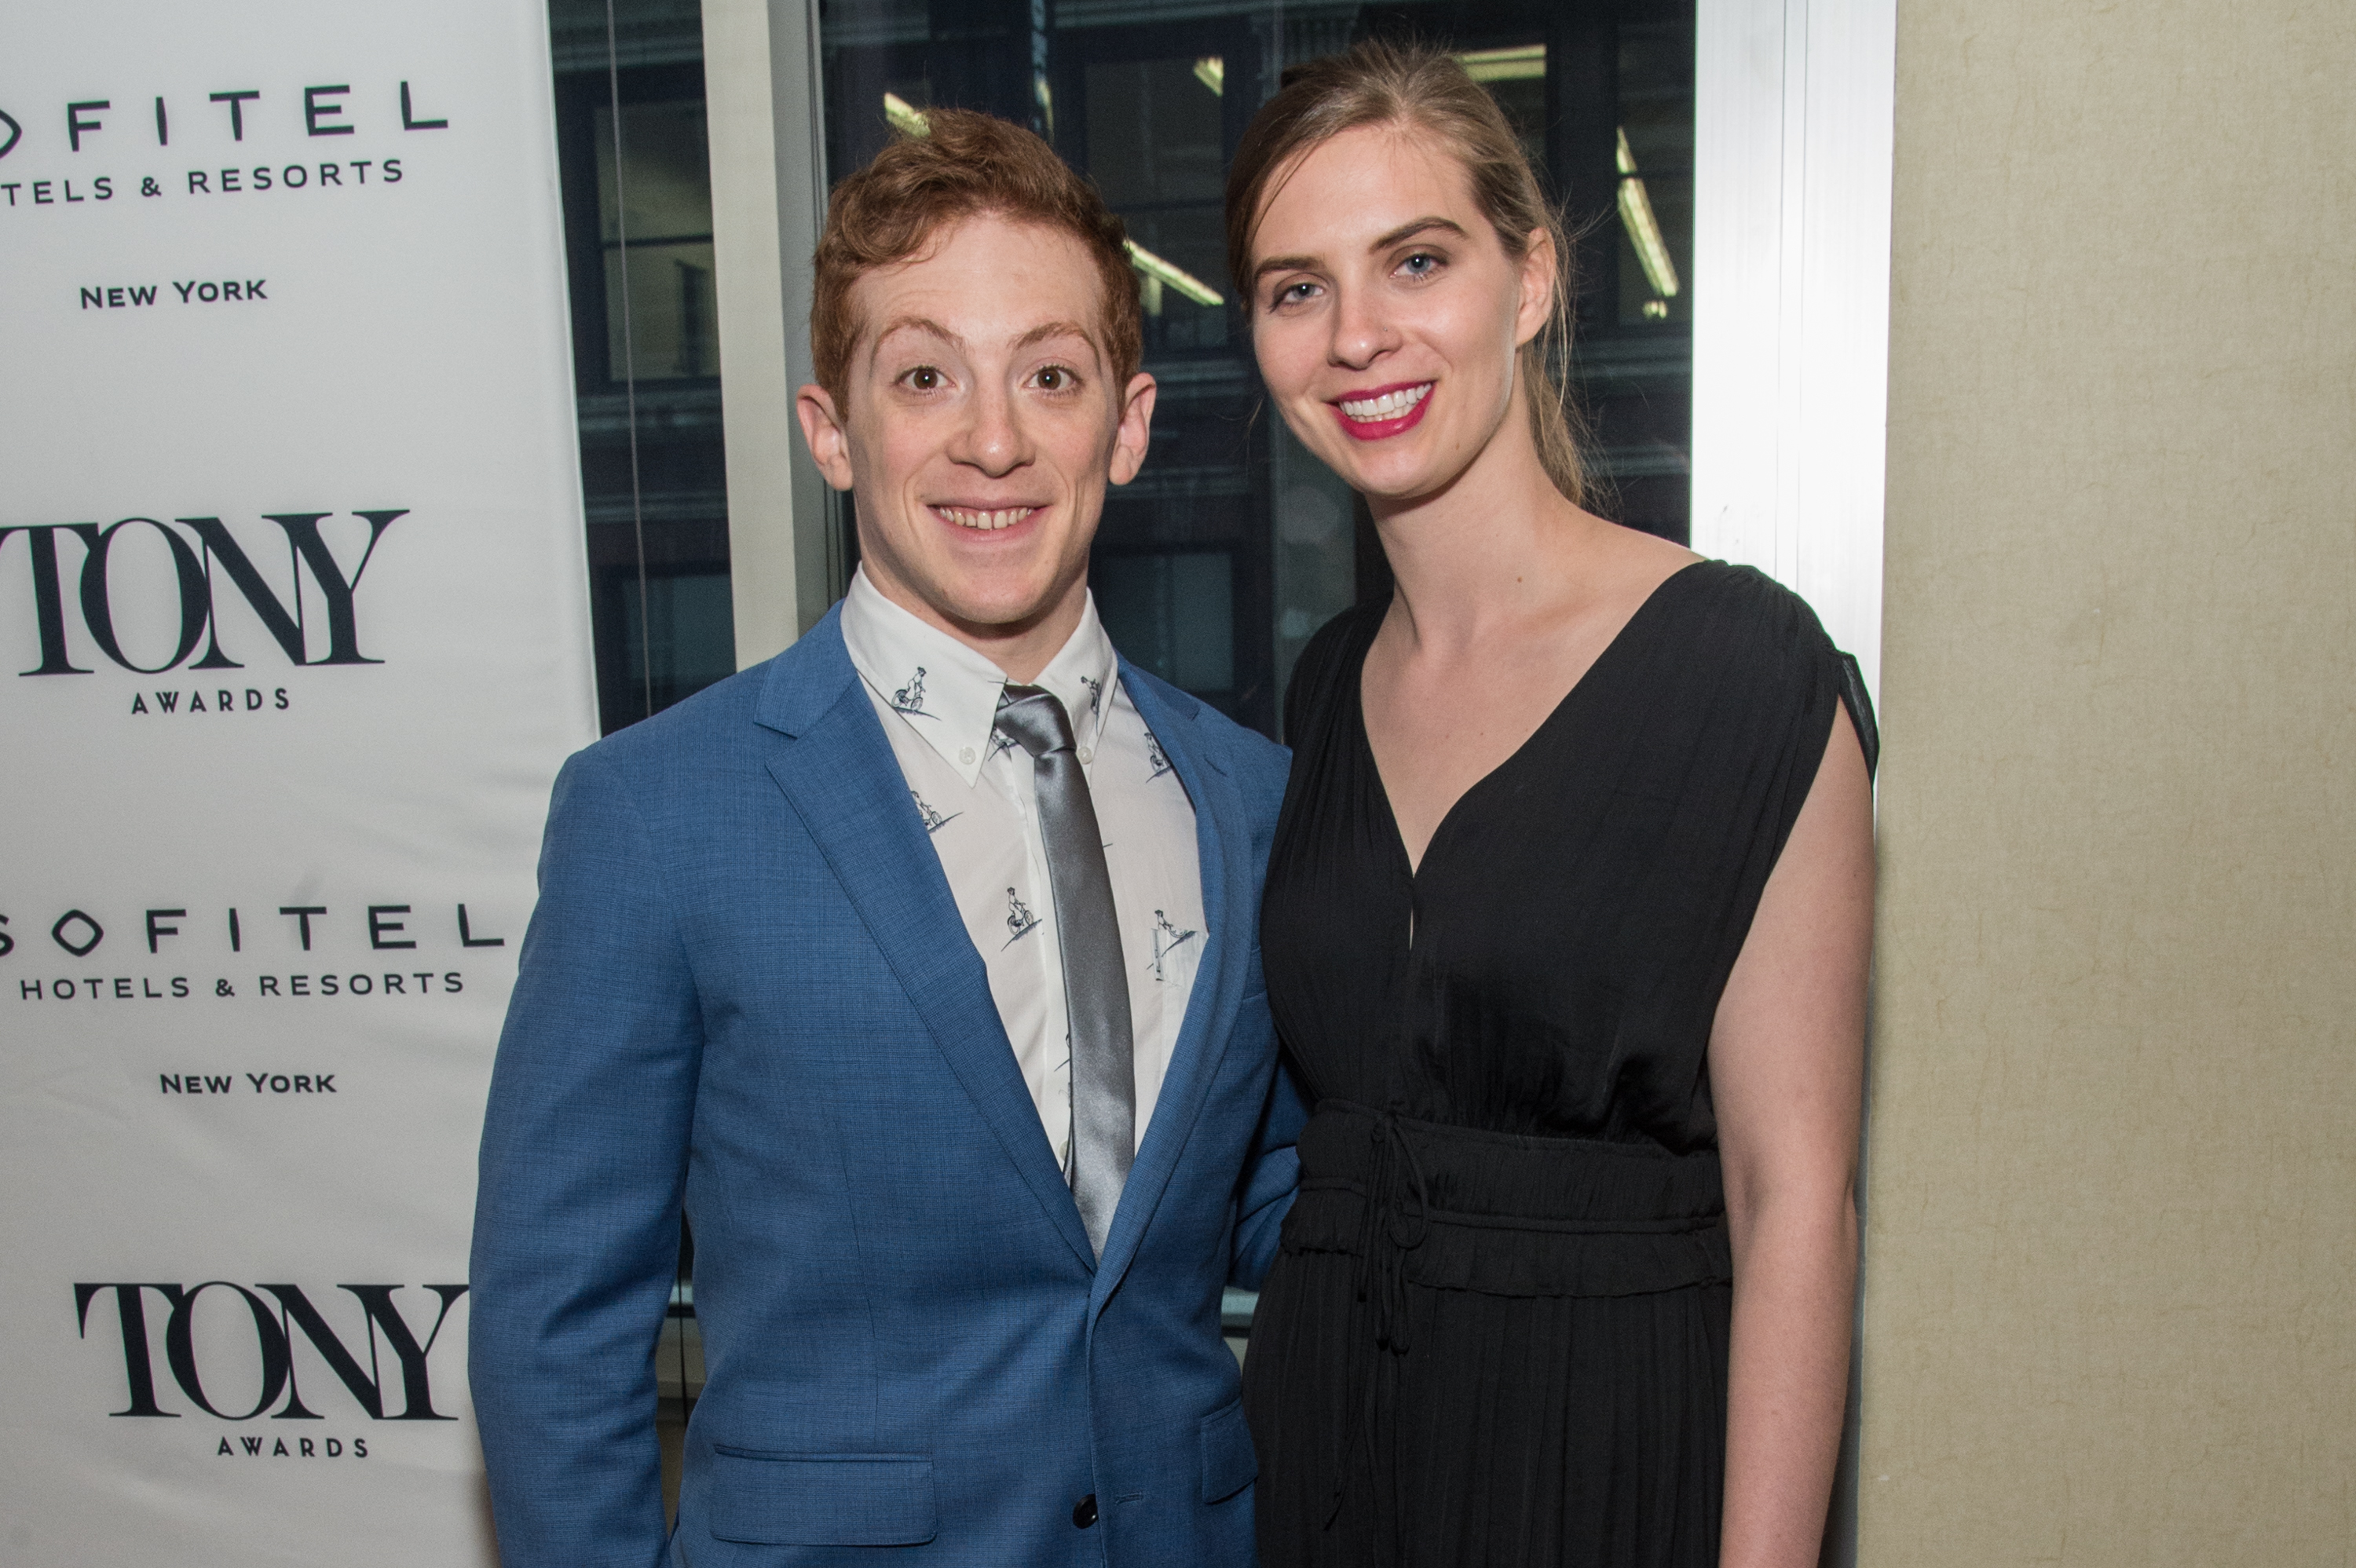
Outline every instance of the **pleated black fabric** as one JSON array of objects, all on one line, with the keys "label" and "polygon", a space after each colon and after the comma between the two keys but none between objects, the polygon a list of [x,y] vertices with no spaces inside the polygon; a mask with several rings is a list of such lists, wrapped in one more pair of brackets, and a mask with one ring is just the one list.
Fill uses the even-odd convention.
[{"label": "pleated black fabric", "polygon": [[[1290,1066],[1316,1109],[1301,1140],[1303,1181],[1259,1306],[1244,1381],[1261,1468],[1257,1504],[1263,1568],[1715,1568],[1722,1482],[1730,1269],[1705,1051],[1717,1006],[1767,879],[1813,780],[1836,713],[1858,690],[1806,604],[1754,571],[1704,561],[1665,581],[1522,749],[1464,794],[1411,872],[1363,730],[1359,675],[1384,607],[1361,607],[1329,624],[1302,654],[1287,703],[1293,766],[1265,890],[1262,936],[1269,994]],[[1871,758],[1871,717],[1855,713]]]}]

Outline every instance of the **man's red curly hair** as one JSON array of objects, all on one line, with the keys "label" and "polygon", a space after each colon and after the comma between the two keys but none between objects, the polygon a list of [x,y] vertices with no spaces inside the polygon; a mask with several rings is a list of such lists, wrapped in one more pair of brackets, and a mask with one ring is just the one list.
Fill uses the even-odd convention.
[{"label": "man's red curly hair", "polygon": [[1087,181],[1064,163],[1040,137],[1023,128],[979,112],[941,108],[926,111],[928,134],[899,137],[833,190],[815,258],[810,326],[814,368],[819,383],[841,405],[846,396],[851,358],[862,327],[850,296],[860,274],[916,257],[941,229],[983,213],[1067,233],[1079,241],[1097,267],[1102,295],[1099,350],[1110,369],[1116,402],[1141,364],[1142,331],[1139,289],[1126,254],[1126,229]]}]

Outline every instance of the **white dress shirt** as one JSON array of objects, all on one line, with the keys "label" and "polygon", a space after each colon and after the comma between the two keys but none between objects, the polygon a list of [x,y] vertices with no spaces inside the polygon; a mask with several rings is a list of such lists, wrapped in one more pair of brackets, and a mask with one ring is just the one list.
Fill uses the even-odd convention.
[{"label": "white dress shirt", "polygon": [[[1007,677],[990,659],[885,598],[861,571],[852,576],[840,627],[898,761],[915,811],[926,829],[969,934],[984,963],[992,997],[1057,1159],[1068,1170],[1071,1132],[1067,1009],[1055,911],[1035,801],[1033,761],[1012,740],[995,734],[995,717]],[[1119,679],[1116,655],[1089,598],[1078,627],[1035,681],[1065,705],[1101,830],[1129,978],[1138,1138],[1141,1143],[1183,1021],[1205,937],[1194,809],[1183,785]]]}]

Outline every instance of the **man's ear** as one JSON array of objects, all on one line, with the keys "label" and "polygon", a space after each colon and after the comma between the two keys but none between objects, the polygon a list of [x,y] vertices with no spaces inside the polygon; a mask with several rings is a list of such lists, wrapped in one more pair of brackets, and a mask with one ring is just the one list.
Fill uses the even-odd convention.
[{"label": "man's ear", "polygon": [[850,491],[853,485],[853,471],[850,457],[847,431],[831,395],[821,386],[810,383],[798,389],[795,410],[806,441],[823,477],[837,491]]},{"label": "man's ear", "polygon": [[1111,484],[1125,485],[1136,476],[1145,460],[1149,445],[1151,421],[1157,394],[1157,384],[1151,376],[1141,372],[1132,377],[1124,393],[1108,475]]}]

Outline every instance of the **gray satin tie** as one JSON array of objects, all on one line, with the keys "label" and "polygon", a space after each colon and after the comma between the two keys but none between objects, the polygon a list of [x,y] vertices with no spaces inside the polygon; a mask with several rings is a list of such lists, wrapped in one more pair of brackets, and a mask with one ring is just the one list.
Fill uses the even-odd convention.
[{"label": "gray satin tie", "polygon": [[1055,696],[1040,688],[1008,685],[995,720],[998,730],[1022,745],[1033,759],[1035,793],[1055,907],[1069,1022],[1072,1140],[1068,1176],[1085,1229],[1100,1258],[1119,1198],[1134,1157],[1136,1115],[1131,1023],[1126,966],[1098,822],[1065,708]]}]

